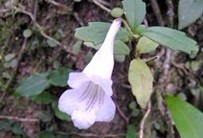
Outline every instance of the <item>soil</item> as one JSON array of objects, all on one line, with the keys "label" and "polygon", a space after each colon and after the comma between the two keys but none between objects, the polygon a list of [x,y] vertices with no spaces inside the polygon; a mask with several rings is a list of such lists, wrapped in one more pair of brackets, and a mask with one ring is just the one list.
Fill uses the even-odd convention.
[{"label": "soil", "polygon": [[[9,53],[16,53],[16,55],[22,54],[22,56],[16,68],[4,68],[2,60],[0,71],[2,74],[0,77],[0,95],[1,99],[0,114],[0,138],[27,137],[31,138],[42,137],[61,137],[82,138],[86,137],[95,138],[124,138],[130,125],[134,125],[134,132],[139,132],[140,121],[147,110],[141,110],[137,104],[136,111],[132,110],[129,106],[136,101],[131,92],[127,74],[130,60],[134,57],[128,56],[125,62],[121,63],[116,63],[113,75],[113,79],[114,83],[113,88],[114,91],[113,98],[117,106],[117,111],[113,121],[109,123],[96,123],[88,130],[77,130],[70,121],[63,121],[54,116],[54,112],[50,104],[46,105],[37,103],[28,98],[16,96],[14,93],[19,81],[24,78],[35,72],[51,71],[57,63],[75,70],[82,70],[87,63],[86,56],[88,52],[92,52],[92,49],[88,48],[83,45],[79,55],[74,55],[70,53],[72,47],[77,40],[74,37],[75,29],[81,26],[86,26],[88,22],[95,21],[109,22],[113,20],[110,14],[90,1],[75,2],[74,0],[58,0],[57,2],[50,0],[41,0],[37,1],[27,0],[20,0],[14,4],[12,0],[0,0],[0,43],[1,51],[0,60],[5,55]],[[164,90],[171,95],[173,94],[187,97],[188,101],[200,109],[203,109],[203,100],[192,93],[198,91],[199,86],[203,86],[203,64],[202,60],[203,55],[201,51],[203,46],[203,20],[202,17],[190,26],[183,30],[189,36],[195,39],[200,47],[199,52],[196,56],[192,57],[182,53],[172,53],[171,58],[173,62],[170,65],[166,78],[163,77],[164,73],[163,64],[166,58],[164,48],[160,47],[152,54],[143,55],[143,58],[148,58],[163,53],[161,58],[149,63],[151,69],[154,75],[154,92],[151,99],[152,105],[151,112],[146,122],[145,129],[145,136],[152,138],[168,138],[172,135],[179,138],[178,134],[173,126],[170,122],[163,104],[164,113],[162,113],[160,105],[156,91]],[[168,16],[166,3],[160,0],[157,1],[160,8],[160,12],[163,23],[159,21],[150,1],[146,0],[147,10],[146,21],[149,26],[172,26]],[[57,39],[57,40],[66,47],[61,46],[52,48],[48,47],[46,41],[46,36],[43,36],[36,24],[37,23],[44,29],[42,29],[47,35]],[[18,135],[12,130],[1,129],[1,121],[7,120],[12,124],[18,124],[23,133]],[[39,111],[49,111],[52,120],[43,122],[38,117]],[[56,87],[52,87],[47,90],[58,98],[66,88]],[[114,7],[121,7],[121,1],[117,0],[109,0],[106,5],[111,9]],[[22,9],[30,13],[32,13],[34,20],[26,13],[15,11],[14,7],[20,3]],[[23,31],[29,27],[33,32],[32,36],[25,41]],[[174,24],[173,28],[177,28],[177,11],[175,10]],[[26,48],[23,54],[20,51],[24,43],[26,43]],[[190,64],[195,61],[199,63],[195,68]],[[8,83],[11,77],[5,77],[5,74],[9,74],[9,76],[13,76],[11,83]],[[174,130],[176,134],[171,134],[171,126]],[[174,8],[177,9],[177,3],[174,2]]]}]

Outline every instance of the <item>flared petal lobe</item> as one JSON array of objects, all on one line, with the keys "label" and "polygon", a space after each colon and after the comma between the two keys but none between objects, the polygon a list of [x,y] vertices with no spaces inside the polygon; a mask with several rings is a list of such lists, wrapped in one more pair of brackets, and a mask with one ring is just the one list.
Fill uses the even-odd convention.
[{"label": "flared petal lobe", "polygon": [[90,78],[83,73],[81,72],[71,72],[69,75],[68,82],[67,80],[68,85],[72,88],[79,88],[82,83],[83,83],[90,80]]},{"label": "flared petal lobe", "polygon": [[104,102],[97,115],[96,120],[97,121],[109,122],[109,121],[113,120],[115,114],[116,108],[114,103],[112,99],[107,95],[105,95]]},{"label": "flared petal lobe", "polygon": [[72,114],[71,118],[74,124],[74,126],[75,126],[80,129],[86,129],[90,127],[92,125],[93,125],[96,120],[96,116],[94,112],[88,112],[82,111],[78,110],[80,111],[76,111]]},{"label": "flared petal lobe", "polygon": [[90,82],[83,83],[79,88],[75,89],[71,89],[64,92],[61,96],[59,100],[59,104],[58,105],[60,110],[70,115],[75,126],[81,129],[85,129],[92,125],[95,121],[103,121],[107,122],[112,120],[114,116],[115,112],[115,105],[112,100],[110,96],[106,94],[104,90],[98,85],[93,83],[94,82],[88,81]]}]

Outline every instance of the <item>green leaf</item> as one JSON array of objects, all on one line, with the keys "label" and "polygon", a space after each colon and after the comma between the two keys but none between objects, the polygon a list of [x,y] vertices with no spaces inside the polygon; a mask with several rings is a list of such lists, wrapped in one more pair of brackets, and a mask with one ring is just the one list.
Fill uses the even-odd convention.
[{"label": "green leaf", "polygon": [[45,73],[38,73],[36,74],[35,74],[21,81],[15,93],[20,95],[23,96],[31,96],[40,94],[42,92],[50,85],[48,80],[47,79],[47,75],[49,74]]},{"label": "green leaf", "polygon": [[83,41],[79,40],[73,45],[72,50],[72,51],[74,54],[78,54],[79,53],[81,49],[82,42]]},{"label": "green leaf", "polygon": [[60,111],[58,108],[58,106],[56,102],[55,101],[52,105],[52,107],[54,111],[56,117],[62,120],[71,121],[71,117],[65,113]]},{"label": "green leaf", "polygon": [[140,25],[136,28],[135,32],[137,32],[135,33],[139,35],[145,32],[146,30],[146,29],[145,25]]},{"label": "green leaf", "polygon": [[169,96],[166,98],[166,102],[173,119],[175,123],[175,125],[179,132],[182,138],[202,138],[203,134],[202,127],[203,129],[203,113],[190,104],[179,99],[179,98]]},{"label": "green leaf", "polygon": [[142,107],[140,108],[145,108],[150,98],[152,92],[153,78],[152,74],[150,70],[146,64],[145,62],[140,59],[135,59],[131,61],[128,75],[128,79],[132,88],[133,95],[136,97],[138,104]]},{"label": "green leaf", "polygon": [[129,104],[129,108],[132,110],[136,109],[137,105],[135,101],[133,101]]},{"label": "green leaf", "polygon": [[203,0],[179,0],[178,15],[179,22],[178,27],[180,29],[182,29],[186,27],[192,23],[200,17],[203,12]]},{"label": "green leaf", "polygon": [[47,43],[50,47],[56,47],[57,45],[55,41],[50,39],[49,40],[48,38]]},{"label": "green leaf", "polygon": [[114,59],[118,62],[124,62],[125,61],[125,57],[127,56],[123,55],[114,55]]},{"label": "green leaf", "polygon": [[49,104],[53,102],[54,100],[55,102],[54,96],[47,92],[44,92],[38,95],[32,96],[31,99],[36,102],[40,104]]},{"label": "green leaf", "polygon": [[136,129],[135,125],[129,125],[127,129],[126,136],[126,138],[136,138]]},{"label": "green leaf", "polygon": [[127,45],[123,42],[119,40],[116,40],[114,44],[114,54],[117,55],[128,55],[130,52],[130,50]]},{"label": "green leaf", "polygon": [[4,58],[5,62],[3,66],[5,68],[15,68],[16,67],[18,62],[16,58],[15,59],[16,55],[17,54],[11,53],[6,55],[5,56]]},{"label": "green leaf", "polygon": [[19,61],[15,58],[9,61],[4,63],[3,67],[6,68],[15,68],[17,66],[18,62]]},{"label": "green leaf", "polygon": [[53,132],[47,131],[40,131],[38,135],[39,138],[56,138],[55,134]]},{"label": "green leaf", "polygon": [[67,85],[68,74],[70,73],[70,69],[64,67],[60,67],[62,68],[59,68],[51,72],[50,73],[48,77],[49,79],[50,84],[57,86],[59,86],[63,87]]},{"label": "green leaf", "polygon": [[123,6],[125,13],[125,15],[130,26],[133,31],[135,31],[135,28],[140,25],[143,20],[144,20],[146,12],[146,7],[145,3],[141,0],[124,0],[123,2]]},{"label": "green leaf", "polygon": [[[102,44],[109,29],[111,24],[110,23],[98,22],[90,22],[87,27],[81,27],[76,29],[75,37],[86,42],[94,43],[92,44],[95,45]],[[116,40],[120,40],[124,42],[127,42],[129,39],[129,35],[128,31],[124,28],[121,27],[116,37]]]},{"label": "green leaf", "polygon": [[1,120],[0,123],[0,131],[10,131],[12,128],[12,123],[10,121],[6,120]]},{"label": "green leaf", "polygon": [[39,119],[43,122],[50,122],[52,120],[52,116],[50,112],[48,111],[39,111],[38,114]]},{"label": "green leaf", "polygon": [[23,31],[23,35],[25,38],[29,38],[32,34],[32,30],[28,29],[27,29]]},{"label": "green leaf", "polygon": [[85,62],[89,63],[94,55],[93,55],[92,51],[88,51],[86,54],[84,60],[85,58]]},{"label": "green leaf", "polygon": [[140,38],[136,47],[136,51],[141,54],[144,53],[148,53],[154,51],[159,45],[159,44],[148,38],[144,36]]},{"label": "green leaf", "polygon": [[23,132],[19,124],[15,123],[12,127],[12,132],[17,135],[19,135],[23,134]]},{"label": "green leaf", "polygon": [[196,41],[195,41],[188,37],[186,37],[185,33],[170,28],[164,27],[150,27],[146,29],[145,30],[142,34],[143,35],[149,38],[154,41],[174,50],[182,51],[189,54],[194,53],[192,52],[197,52],[198,49]]},{"label": "green leaf", "polygon": [[15,53],[11,53],[6,55],[5,56],[4,58],[6,62],[8,62],[15,58],[16,56],[16,54]]},{"label": "green leaf", "polygon": [[117,7],[112,10],[111,11],[111,16],[115,17],[118,18],[116,17],[121,17],[122,16],[124,12],[123,9],[122,9],[118,7]]}]

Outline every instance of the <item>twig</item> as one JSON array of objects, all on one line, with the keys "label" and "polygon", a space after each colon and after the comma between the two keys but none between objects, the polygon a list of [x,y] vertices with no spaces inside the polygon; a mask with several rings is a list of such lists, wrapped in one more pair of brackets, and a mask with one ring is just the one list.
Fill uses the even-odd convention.
[{"label": "twig", "polygon": [[[172,0],[166,0],[166,4],[168,8],[167,15],[168,13],[169,25],[172,29],[174,25],[174,6]],[[172,138],[176,137],[174,135],[174,130],[172,122],[169,114],[166,113],[165,118],[165,119],[167,123],[168,128],[167,133],[168,131],[167,135],[167,138]],[[166,60],[164,64],[168,64],[169,65],[168,68],[165,69],[164,74],[166,76],[168,74],[171,62],[171,60],[169,60],[172,52],[170,51],[172,50],[167,49],[166,53],[166,57],[168,60],[168,61]]]},{"label": "twig", "polygon": [[73,56],[75,56],[75,54],[71,51],[65,47],[67,47],[68,46],[64,45],[57,40],[50,36],[45,33],[42,28],[35,19],[35,18],[32,13],[29,12],[24,10],[17,7],[14,7],[17,12],[23,13],[29,16],[38,30],[41,34],[41,35],[47,39],[51,40],[52,41],[63,48],[66,52]]},{"label": "twig", "polygon": [[158,103],[158,107],[163,117],[165,115],[165,111],[166,111],[164,104],[164,102],[162,96],[162,92],[163,92],[165,88],[164,87],[167,82],[169,70],[170,68],[171,58],[170,60],[171,56],[171,51],[170,49],[166,49],[165,55],[165,59],[163,63],[163,70],[161,75],[159,76],[161,76],[158,81],[157,85],[158,87],[156,91],[156,95]]},{"label": "twig", "polygon": [[23,122],[39,122],[39,120],[35,118],[22,118],[14,116],[10,116],[0,115],[0,119],[14,120],[16,121]]},{"label": "twig", "polygon": [[133,33],[131,29],[126,20],[125,20],[121,18],[122,22],[127,30],[128,30],[132,37],[137,38],[135,39],[139,38],[139,35]]},{"label": "twig", "polygon": [[17,65],[15,66],[13,74],[11,78],[7,84],[5,88],[5,91],[7,91],[7,90],[10,86],[14,79],[17,73],[20,61],[22,60],[22,57],[25,52],[26,47],[27,43],[27,38],[25,38],[23,42],[22,46],[19,52],[17,59]]},{"label": "twig", "polygon": [[169,26],[172,27],[173,27],[174,23],[174,6],[172,0],[166,0],[166,3],[168,8],[167,15],[168,13],[169,22]]},{"label": "twig", "polygon": [[145,122],[147,118],[150,113],[151,109],[151,103],[149,100],[148,106],[146,107],[148,107],[146,112],[141,121],[140,126],[139,134],[139,138],[144,138],[144,128]]},{"label": "twig", "polygon": [[173,66],[179,70],[181,70],[185,75],[189,76],[190,75],[189,70],[188,72],[184,64],[182,63],[176,63],[173,59],[171,62]]},{"label": "twig", "polygon": [[84,26],[84,24],[80,18],[79,19],[78,13],[74,12],[73,15],[74,17],[80,25],[80,26]]},{"label": "twig", "polygon": [[24,39],[24,40],[21,48],[17,58],[17,64],[14,69],[13,73],[11,77],[8,81],[4,89],[4,91],[0,99],[0,103],[2,103],[2,101],[4,98],[6,94],[8,89],[12,83],[16,76],[18,70],[19,64],[22,59],[22,57],[25,51],[27,43],[27,38]]},{"label": "twig", "polygon": [[82,137],[94,137],[97,138],[95,137],[99,138],[100,136],[95,134],[89,133],[82,133],[72,132],[68,135],[74,135]]},{"label": "twig", "polygon": [[91,137],[98,138],[116,138],[125,136],[126,135],[122,133],[118,134],[110,134],[100,135],[89,133],[83,133],[71,132],[69,133],[58,131],[55,133],[68,136],[73,135],[83,137],[88,137],[93,138]]},{"label": "twig", "polygon": [[36,22],[37,11],[38,9],[38,1],[35,1],[34,3],[34,7],[33,16]]},{"label": "twig", "polygon": [[110,6],[110,3],[103,0],[96,0],[98,1],[102,4],[106,6]]},{"label": "twig", "polygon": [[117,103],[115,103],[116,107],[117,110],[119,114],[125,121],[127,125],[129,124],[129,120],[128,117],[125,116],[125,115],[120,108]]},{"label": "twig", "polygon": [[9,9],[0,9],[0,17],[6,17],[8,15]]},{"label": "twig", "polygon": [[150,0],[151,5],[154,13],[159,25],[164,26],[164,22],[161,14],[159,6],[157,2],[157,0]]},{"label": "twig", "polygon": [[122,83],[124,84],[121,84],[122,87],[128,89],[132,89],[132,87],[128,84]]},{"label": "twig", "polygon": [[65,8],[63,9],[67,9],[69,8],[64,5],[60,3],[53,0],[45,0],[46,2],[58,7]]},{"label": "twig", "polygon": [[92,0],[93,3],[102,9],[108,12],[109,14],[111,11],[111,10],[98,1],[96,0]]},{"label": "twig", "polygon": [[[161,74],[157,84],[158,87],[156,91],[156,94],[158,105],[159,110],[161,114],[166,122],[167,126],[167,138],[174,138],[174,132],[172,123],[168,114],[167,115],[167,110],[165,104],[165,103],[162,96],[164,94],[161,92],[165,91],[165,84],[169,83],[168,82],[168,77],[171,64],[171,55],[172,53],[170,49],[166,49],[165,53],[165,57],[163,63],[163,68],[162,74]],[[169,26],[173,28],[174,20],[174,9],[173,4],[171,0],[167,0],[166,3],[168,7],[168,12],[167,12],[169,20]],[[162,25],[164,24],[159,24]]]},{"label": "twig", "polygon": [[145,27],[149,27],[149,25],[147,19],[145,18],[143,22],[144,22]]},{"label": "twig", "polygon": [[[60,7],[64,9],[68,9],[68,7],[60,3],[53,0],[45,0],[46,2],[53,5],[57,7]],[[80,26],[84,26],[84,24],[81,20],[76,12],[73,12],[73,16],[77,21],[80,25]]]},{"label": "twig", "polygon": [[171,59],[171,50],[170,49],[166,49],[165,59],[163,63],[163,74],[161,78],[160,79],[160,84],[162,84],[167,80],[170,66],[171,61],[170,57]]},{"label": "twig", "polygon": [[[165,108],[163,103],[162,93],[164,90],[164,84],[165,84],[167,80],[170,67],[170,65],[171,59],[170,61],[171,55],[171,50],[169,49],[164,50],[164,48],[162,48],[163,52],[165,51],[165,58],[163,62],[163,68],[162,75],[160,75],[161,77],[159,78],[157,86],[159,86],[157,90],[156,91],[156,95],[158,103],[158,107],[162,115],[164,116],[165,114],[166,109]],[[158,5],[156,0],[150,0],[155,14],[159,25],[163,26],[164,24],[160,11],[160,9]],[[173,20],[171,20],[171,25],[173,24]],[[168,8],[168,10],[173,10],[174,9]],[[171,6],[169,1],[171,0],[168,0],[169,5]],[[169,11],[171,12],[173,11]],[[161,56],[163,56],[162,54]]]}]

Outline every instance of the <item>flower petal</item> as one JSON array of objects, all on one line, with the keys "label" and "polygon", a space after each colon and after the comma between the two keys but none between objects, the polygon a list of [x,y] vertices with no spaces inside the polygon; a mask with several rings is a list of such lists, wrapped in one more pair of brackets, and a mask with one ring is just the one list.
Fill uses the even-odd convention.
[{"label": "flower petal", "polygon": [[103,101],[105,94],[104,90],[98,85],[90,81],[86,81],[88,82],[84,82],[79,88],[75,89],[71,89],[64,92],[59,99],[59,103],[58,105],[60,110],[70,115],[75,111],[77,110],[88,111],[88,112],[91,111],[97,112],[100,108],[101,107],[101,103],[103,103]]},{"label": "flower petal", "polygon": [[83,84],[84,82],[89,80],[89,79],[84,73],[80,72],[71,72],[69,75],[68,82],[67,80],[68,85],[72,88],[79,88],[81,84],[82,86],[82,82]]},{"label": "flower petal", "polygon": [[95,82],[94,83],[99,85],[105,92],[105,94],[106,94],[110,96],[112,96],[113,93],[112,86],[113,83],[111,79],[105,79],[101,78],[98,76],[92,76],[91,79],[91,81]]},{"label": "flower petal", "polygon": [[[90,77],[95,76],[100,76],[102,78],[110,79],[112,74],[114,64],[113,53],[114,52],[107,51],[109,49],[106,49],[106,51],[103,50],[101,51],[99,50],[94,56],[90,62],[85,68],[83,71],[86,75]],[[109,48],[114,47],[109,45]]]},{"label": "flower petal", "polygon": [[80,129],[86,129],[90,127],[96,120],[96,116],[94,112],[78,111],[74,111],[71,117],[72,121],[73,121],[74,125],[75,126]]},{"label": "flower petal", "polygon": [[100,48],[96,53],[90,62],[85,68],[83,71],[86,75],[90,77],[95,76],[100,76],[101,78],[110,79],[112,74],[114,64],[113,51],[114,40],[117,33],[121,25],[121,19],[115,19],[112,24],[101,47]]},{"label": "flower petal", "polygon": [[77,94],[78,90],[76,89],[72,89],[65,91],[61,96],[59,99],[58,106],[59,110],[66,113],[70,115],[72,114],[75,109],[76,111],[76,106],[74,106],[76,103],[76,97],[78,97],[78,92]]},{"label": "flower petal", "polygon": [[103,121],[108,122],[112,120],[113,120],[115,114],[116,108],[114,103],[110,96],[106,95],[105,94],[104,101],[104,102],[102,106],[97,114],[96,122],[97,121]]},{"label": "flower petal", "polygon": [[121,23],[121,19],[116,19],[112,24],[103,43],[101,47],[94,56],[90,62],[83,71],[84,72],[72,73],[69,74],[69,78],[67,82],[72,89],[65,91],[61,96],[59,100],[59,104],[58,105],[60,110],[70,115],[73,121],[74,125],[80,129],[86,129],[90,127],[95,121],[105,121],[107,122],[112,120],[115,114],[115,109],[116,111],[115,105],[113,101],[110,96],[112,96],[113,91],[112,90],[112,83],[111,77],[113,69],[114,64],[113,53],[113,46],[115,37],[120,27]]},{"label": "flower petal", "polygon": [[79,102],[80,98],[84,93],[86,89],[89,82],[85,83],[83,83],[79,88],[75,89],[71,89],[67,90],[60,96],[58,106],[61,111],[66,113],[70,115],[76,110],[83,108],[84,108],[85,104],[84,106],[83,104]]}]

